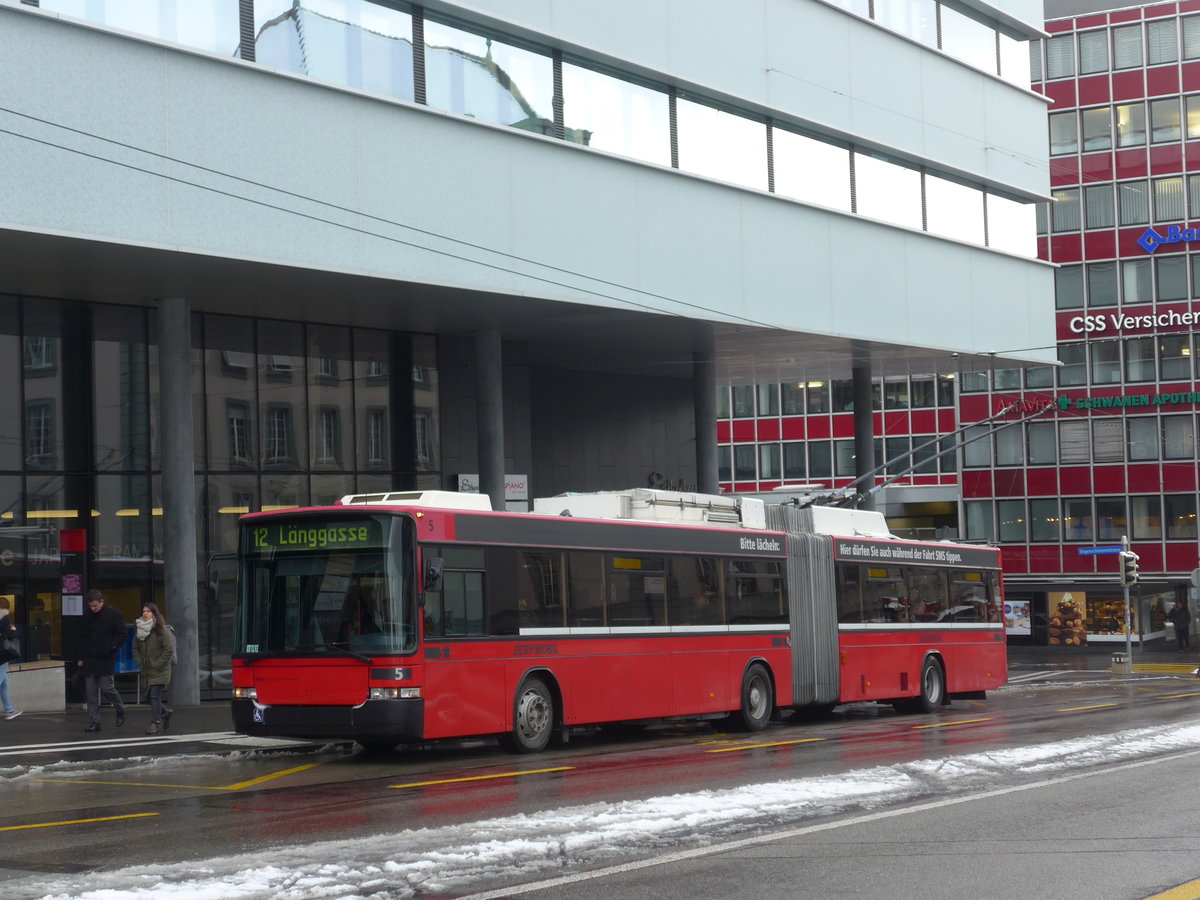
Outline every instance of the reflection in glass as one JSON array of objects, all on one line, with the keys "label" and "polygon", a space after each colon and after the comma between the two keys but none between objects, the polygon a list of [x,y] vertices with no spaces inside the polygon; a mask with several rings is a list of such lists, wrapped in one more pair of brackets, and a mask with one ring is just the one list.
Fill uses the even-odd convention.
[{"label": "reflection in glass", "polygon": [[261,461],[264,467],[275,469],[296,469],[307,457],[305,370],[306,358],[301,325],[297,323],[275,322],[258,330],[259,401]]},{"label": "reflection in glass", "polygon": [[228,56],[236,56],[239,45],[239,0],[41,0],[40,7],[44,10],[62,14],[130,32]]},{"label": "reflection in glass", "polygon": [[[1040,68],[1040,51],[1037,47],[1037,42],[1030,42],[1023,38],[1011,37],[1003,31],[999,31],[999,54],[1000,76],[1005,80],[1020,87],[1029,88],[1031,83],[1031,62],[1035,54]],[[1040,70],[1034,78],[1040,81]]]},{"label": "reflection in glass", "polygon": [[1109,106],[1081,110],[1082,130],[1082,145],[1085,152],[1110,149],[1112,145],[1111,110]]},{"label": "reflection in glass", "polygon": [[1030,258],[1037,258],[1036,210],[1034,204],[1018,202],[989,192],[986,197],[988,232],[988,247]]},{"label": "reflection in glass", "polygon": [[647,162],[669,166],[671,161],[669,99],[665,93],[564,61],[562,68],[564,116],[567,140]]},{"label": "reflection in glass", "polygon": [[[1160,456],[1160,433],[1158,419],[1154,417],[1132,417],[1127,420],[1128,426],[1128,457],[1130,461],[1145,461],[1158,460]],[[1153,378],[1152,370],[1149,379]]]},{"label": "reflection in glass", "polygon": [[851,208],[850,167],[848,149],[777,128],[773,128],[774,183],[777,194],[849,212]]},{"label": "reflection in glass", "polygon": [[1089,307],[1117,306],[1117,271],[1115,262],[1087,263],[1088,303]]},{"label": "reflection in glass", "polygon": [[1180,102],[1178,97],[1150,101],[1151,139],[1153,143],[1173,142],[1181,140],[1181,125]]},{"label": "reflection in glass", "polygon": [[413,60],[411,16],[406,13],[363,0],[255,0],[256,58],[258,63],[362,90],[407,100],[413,100]]},{"label": "reflection in glass", "polygon": [[925,177],[926,225],[929,232],[982,245],[985,241],[984,228],[984,200],[982,192],[977,189],[928,174]]},{"label": "reflection in glass", "polygon": [[351,375],[350,329],[331,326],[310,326],[307,330],[307,346],[308,400],[311,424],[309,465],[316,469],[345,468],[354,457],[350,413],[353,408],[353,383]]},{"label": "reflection in glass", "polygon": [[[0,296],[0,383],[15,387],[20,384],[23,343],[19,337],[19,302],[16,297]],[[23,456],[20,439],[23,414],[20,390],[12,389],[0,392],[0,444],[0,470],[20,470]],[[8,507],[0,497],[0,513]]]},{"label": "reflection in glass", "polygon": [[1147,302],[1152,299],[1151,263],[1149,259],[1121,261],[1122,275],[1123,302],[1129,304]]},{"label": "reflection in glass", "polygon": [[767,187],[766,127],[763,123],[681,98],[677,102],[679,169],[699,175],[765,191]]},{"label": "reflection in glass", "polygon": [[98,307],[93,311],[92,382],[94,410],[94,462],[97,470],[142,470],[147,469],[151,429],[148,376],[146,322],[144,314],[117,307]]},{"label": "reflection in glass", "polygon": [[1142,540],[1162,540],[1162,530],[1161,502],[1159,496],[1135,496],[1130,498],[1131,506],[1132,538]]},{"label": "reflection in glass", "polygon": [[427,102],[429,106],[466,116],[546,135],[554,135],[552,58],[481,35],[427,19],[424,27]]},{"label": "reflection in glass", "polygon": [[[934,0],[903,0],[903,2],[876,2],[874,20],[887,28],[931,47],[937,47],[938,37],[937,6]],[[947,47],[947,52],[957,56],[951,48]]]},{"label": "reflection in glass", "polygon": [[1114,109],[1114,125],[1116,130],[1118,147],[1140,146],[1146,143],[1145,105],[1138,101],[1137,103],[1117,105]]},{"label": "reflection in glass", "polygon": [[24,383],[24,455],[26,468],[30,470],[60,469],[64,464],[63,428],[63,410],[64,403],[63,384],[62,335],[64,330],[63,309],[58,303],[26,303],[21,360]]},{"label": "reflection in glass", "polygon": [[921,181],[919,172],[890,162],[862,151],[855,151],[854,160],[856,212],[861,215],[912,228],[922,229]]},{"label": "reflection in glass", "polygon": [[[358,468],[363,471],[390,470],[392,455],[391,451],[390,390],[388,335],[383,332],[358,329],[353,334],[354,360],[353,370],[355,405],[357,424]],[[386,489],[393,489],[390,483]]]},{"label": "reflection in glass", "polygon": [[1060,540],[1061,535],[1058,505],[1059,501],[1055,499],[1047,499],[1030,500],[1030,514],[1031,540],[1038,542],[1054,542]]},{"label": "reflection in glass", "polygon": [[982,22],[943,2],[940,6],[940,25],[942,49],[948,54],[986,72],[997,73],[996,46],[996,28]]}]

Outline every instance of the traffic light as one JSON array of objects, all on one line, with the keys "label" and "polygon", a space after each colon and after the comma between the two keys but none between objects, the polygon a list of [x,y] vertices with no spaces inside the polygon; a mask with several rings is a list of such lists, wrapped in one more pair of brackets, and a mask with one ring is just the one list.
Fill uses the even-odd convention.
[{"label": "traffic light", "polygon": [[1139,575],[1138,564],[1139,556],[1135,553],[1131,551],[1123,551],[1119,554],[1120,576],[1120,583],[1124,586],[1131,586],[1137,584],[1139,580]]}]

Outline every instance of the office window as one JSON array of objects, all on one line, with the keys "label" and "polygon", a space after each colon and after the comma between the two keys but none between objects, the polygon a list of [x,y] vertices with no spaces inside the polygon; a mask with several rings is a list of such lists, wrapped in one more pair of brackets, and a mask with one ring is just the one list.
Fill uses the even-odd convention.
[{"label": "office window", "polygon": [[984,195],[980,190],[926,173],[924,180],[925,204],[925,228],[931,233],[952,237],[982,245],[985,241],[984,218]]},{"label": "office window", "polygon": [[1023,465],[1025,461],[1024,450],[1024,437],[1020,427],[1014,426],[995,431],[996,466],[1010,466]]},{"label": "office window", "polygon": [[916,408],[930,408],[935,407],[935,387],[933,378],[914,378],[911,382],[911,407]]},{"label": "office window", "polygon": [[1060,387],[1085,385],[1087,380],[1086,365],[1086,346],[1083,342],[1072,344],[1060,344],[1057,351],[1058,358],[1061,364],[1058,370],[1058,383]]},{"label": "office window", "polygon": [[1091,354],[1091,383],[1098,385],[1119,383],[1121,379],[1120,350],[1120,342],[1113,340],[1092,342],[1090,346]]},{"label": "office window", "polygon": [[987,191],[984,195],[987,220],[987,245],[995,249],[1032,258],[1037,256],[1037,211],[1042,205],[1015,201]]},{"label": "office window", "polygon": [[1153,179],[1155,222],[1167,222],[1185,219],[1184,185],[1182,176]]},{"label": "office window", "polygon": [[866,151],[856,150],[853,155],[855,212],[860,215],[915,229],[922,229],[922,201],[920,172],[892,162]]},{"label": "office window", "polygon": [[1140,101],[1135,103],[1117,105],[1114,109],[1114,126],[1117,137],[1117,147],[1140,146],[1146,144],[1146,133],[1145,110],[1144,104]]},{"label": "office window", "polygon": [[238,6],[236,0],[205,0],[142,2],[127,0],[100,2],[92,0],[41,0],[40,7],[47,11],[65,14],[126,31],[144,35],[164,41],[194,47],[227,57],[238,55]]},{"label": "office window", "polygon": [[1109,184],[1084,187],[1086,219],[1086,227],[1090,229],[1111,227],[1115,225],[1115,210],[1113,185]]},{"label": "office window", "polygon": [[1113,56],[1114,68],[1121,69],[1137,67],[1141,66],[1143,61],[1142,38],[1142,28],[1141,23],[1112,28]]},{"label": "office window", "polygon": [[766,126],[763,122],[680,97],[676,102],[679,166],[681,170],[717,180],[765,191],[767,186]]},{"label": "office window", "polygon": [[772,443],[759,445],[759,478],[763,480],[777,480],[781,478],[781,449],[779,444]]},{"label": "office window", "polygon": [[1021,386],[1021,380],[1022,370],[1018,369],[995,369],[993,372],[993,389],[997,391],[1006,390],[1019,390]]},{"label": "office window", "polygon": [[1075,74],[1075,42],[1073,33],[1048,38],[1045,42],[1046,50],[1046,71],[1048,79],[1056,79],[1070,77]]},{"label": "office window", "polygon": [[762,416],[777,416],[779,412],[779,396],[777,383],[757,385],[757,415]]},{"label": "office window", "polygon": [[1151,259],[1138,259],[1121,262],[1123,303],[1128,304],[1150,302],[1153,298],[1153,289]]},{"label": "office window", "polygon": [[1190,219],[1200,218],[1200,175],[1191,174],[1187,176],[1188,182],[1188,213]]},{"label": "office window", "polygon": [[752,481],[756,479],[756,445],[750,444],[733,446],[734,466],[734,480],[739,481]]},{"label": "office window", "polygon": [[[981,15],[964,7],[960,8],[944,3],[938,3],[940,17],[930,16],[931,24],[940,33],[941,49],[948,54],[982,70],[994,74],[998,74],[997,43],[997,32],[994,25],[979,20],[976,16]],[[882,6],[906,6],[912,4],[913,0],[900,4],[876,4],[876,11]],[[934,4],[929,0],[920,0],[921,4],[927,4],[931,11]]]},{"label": "office window", "polygon": [[780,195],[845,211],[851,210],[850,155],[849,149],[774,127],[772,132],[775,192]]},{"label": "office window", "polygon": [[1162,335],[1158,339],[1160,367],[1160,380],[1165,381],[1183,381],[1191,379],[1191,336],[1187,334]]},{"label": "office window", "polygon": [[1032,82],[1039,82],[1043,81],[1042,42],[1039,40],[1031,40],[1029,43],[1029,68],[1030,78]]},{"label": "office window", "polygon": [[1190,415],[1172,415],[1162,417],[1163,443],[1163,459],[1194,459],[1196,450],[1194,417]]},{"label": "office window", "polygon": [[1175,18],[1164,18],[1151,20],[1146,23],[1147,41],[1147,64],[1151,66],[1173,62],[1178,59],[1178,32]]},{"label": "office window", "polygon": [[1052,465],[1057,463],[1057,436],[1055,423],[1051,422],[1027,424],[1028,458],[1030,465]]},{"label": "office window", "polygon": [[909,394],[908,383],[906,379],[897,381],[884,381],[884,404],[886,410],[909,409]]},{"label": "office window", "polygon": [[1089,441],[1089,429],[1087,421],[1064,421],[1059,423],[1059,460],[1061,464],[1082,463],[1087,463],[1091,461],[1091,457]]},{"label": "office window", "polygon": [[955,377],[952,375],[938,376],[936,382],[937,404],[940,407],[944,407],[948,408],[957,406],[957,401],[955,389]]},{"label": "office window", "polygon": [[832,466],[831,445],[830,441],[812,441],[808,443],[809,467],[809,477],[816,479],[828,479],[832,477]]},{"label": "office window", "polygon": [[1151,137],[1152,143],[1158,143],[1180,141],[1182,134],[1181,127],[1180,104],[1178,96],[1167,99],[1150,100]]},{"label": "office window", "polygon": [[1004,542],[1012,542],[1023,543],[1027,541],[1027,525],[1025,515],[1026,502],[1022,500],[999,500],[996,505],[999,524],[999,541]]},{"label": "office window", "polygon": [[1029,501],[1030,515],[1030,535],[1032,542],[1056,542],[1061,540],[1061,523],[1058,498],[1052,499],[1034,499]]},{"label": "office window", "polygon": [[1136,540],[1162,540],[1162,528],[1161,499],[1156,496],[1134,496],[1130,498],[1132,538]]},{"label": "office window", "polygon": [[1077,153],[1079,144],[1078,138],[1077,115],[1075,111],[1049,114],[1050,155],[1063,155]]},{"label": "office window", "polygon": [[1197,535],[1197,523],[1196,498],[1194,494],[1164,496],[1164,516],[1167,532],[1166,539],[1195,539]]},{"label": "office window", "polygon": [[1125,380],[1131,382],[1147,382],[1156,380],[1156,343],[1154,337],[1141,337],[1125,340]]},{"label": "office window", "polygon": [[428,106],[465,116],[546,135],[554,134],[553,86],[553,61],[548,54],[525,49],[489,36],[426,18],[424,25],[426,92]]},{"label": "office window", "polygon": [[889,29],[904,35],[930,47],[938,47],[938,10],[934,0],[906,0],[900,3],[874,3],[874,20]]},{"label": "office window", "polygon": [[845,412],[852,411],[854,407],[854,398],[853,381],[849,379],[833,379],[830,384],[832,411],[837,412]]},{"label": "office window", "polygon": [[1110,107],[1104,107],[1081,110],[1082,148],[1084,152],[1104,150],[1112,148],[1112,113]]},{"label": "office window", "polygon": [[723,483],[732,482],[732,473],[731,450],[730,446],[726,445],[721,445],[717,447],[718,465],[718,480]]},{"label": "office window", "polygon": [[226,402],[226,408],[228,443],[229,457],[231,464],[239,466],[249,466],[252,458],[250,413],[248,404],[243,402],[230,400]]},{"label": "office window", "polygon": [[1157,279],[1157,300],[1175,300],[1184,299],[1188,297],[1187,276],[1188,257],[1181,255],[1156,257],[1154,261]]},{"label": "office window", "polygon": [[1032,389],[1052,387],[1054,383],[1054,368],[1047,366],[1038,366],[1025,369],[1025,383],[1027,388]]},{"label": "office window", "polygon": [[1123,536],[1128,534],[1128,528],[1125,499],[1121,497],[1097,497],[1095,502],[1096,514],[1096,539],[1101,540],[1118,540]]},{"label": "office window", "polygon": [[1200,58],[1200,15],[1181,18],[1183,59],[1193,59]]},{"label": "office window", "polygon": [[1052,207],[1052,228],[1055,233],[1079,230],[1081,225],[1080,210],[1080,194],[1077,188],[1061,190],[1056,190],[1051,193],[1055,201]]},{"label": "office window", "polygon": [[1055,270],[1055,303],[1057,309],[1078,309],[1084,307],[1083,266],[1061,266]]},{"label": "office window", "polygon": [[965,501],[964,508],[966,519],[966,538],[971,541],[994,542],[995,538],[995,531],[993,517],[993,509],[991,501]]},{"label": "office window", "polygon": [[1117,185],[1118,194],[1118,205],[1120,216],[1120,222],[1121,226],[1145,224],[1149,223],[1149,201],[1148,186],[1145,181],[1121,182]]},{"label": "office window", "polygon": [[1124,423],[1118,418],[1101,418],[1093,420],[1093,445],[1092,458],[1094,462],[1124,462],[1125,432]]},{"label": "office window", "polygon": [[616,154],[668,167],[671,163],[669,98],[665,91],[633,83],[627,80],[564,61],[562,67],[563,112],[566,140]]},{"label": "office window", "polygon": [[716,389],[716,415],[718,419],[730,419],[730,404],[729,391],[728,387],[723,386]]},{"label": "office window", "polygon": [[1190,140],[1200,138],[1200,95],[1191,95],[1184,98],[1186,126],[1186,139]]},{"label": "office window", "polygon": [[1062,502],[1066,541],[1089,541],[1094,539],[1092,500],[1088,498],[1065,498]]},{"label": "office window", "polygon": [[[1030,75],[1031,49],[1026,45],[1039,43],[1031,42],[1024,36],[1011,36],[1002,29],[997,29],[1000,65],[999,74],[1003,79],[1026,89],[1030,88]],[[1033,51],[1038,54],[1040,63],[1040,51]]]},{"label": "office window", "polygon": [[1089,31],[1078,34],[1079,54],[1079,71],[1081,75],[1097,73],[1107,71],[1109,67],[1108,48],[1108,30]]},{"label": "office window", "polygon": [[800,442],[783,443],[783,479],[804,481],[808,476],[805,449],[805,444]]},{"label": "office window", "polygon": [[787,416],[804,414],[804,393],[802,385],[795,382],[781,383],[782,414]]},{"label": "office window", "polygon": [[835,475],[843,477],[853,477],[857,474],[856,469],[856,460],[853,440],[835,440],[834,445],[834,455]]},{"label": "office window", "polygon": [[962,435],[962,439],[965,443],[963,447],[963,465],[967,468],[980,468],[992,466],[992,450],[990,434],[991,430],[986,426],[972,426],[964,429]]},{"label": "office window", "polygon": [[1131,462],[1138,461],[1152,461],[1160,459],[1160,432],[1158,419],[1154,417],[1132,417],[1127,419],[1128,437],[1128,457]]},{"label": "office window", "polygon": [[813,381],[807,383],[807,414],[817,414],[830,412],[829,388],[826,383]]},{"label": "office window", "polygon": [[948,435],[940,440],[936,448],[941,472],[949,474],[958,472],[958,458],[955,446],[957,439],[955,435]]},{"label": "office window", "polygon": [[1118,301],[1117,280],[1117,271],[1115,262],[1087,264],[1088,296],[1088,307],[1099,307],[1116,306]]},{"label": "office window", "polygon": [[753,385],[736,385],[732,387],[732,410],[734,418],[746,418],[753,417],[755,413],[755,394]]}]

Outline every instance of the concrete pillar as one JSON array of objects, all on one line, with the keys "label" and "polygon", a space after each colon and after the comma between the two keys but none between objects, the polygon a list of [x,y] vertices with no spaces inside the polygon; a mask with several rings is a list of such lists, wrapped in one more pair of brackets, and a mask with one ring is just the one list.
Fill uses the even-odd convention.
[{"label": "concrete pillar", "polygon": [[505,510],[505,478],[502,347],[500,333],[494,330],[476,333],[475,338],[475,351],[477,394],[477,421],[480,492],[489,495],[494,510]]},{"label": "concrete pillar", "polygon": [[714,353],[711,349],[693,353],[693,380],[695,419],[696,465],[696,486],[699,493],[717,494],[719,490],[716,432],[717,419],[716,400],[716,370]]},{"label": "concrete pillar", "polygon": [[[875,458],[872,379],[870,349],[859,342],[854,342],[853,348],[852,377],[855,465],[856,478],[862,477],[873,471],[878,464]],[[866,492],[874,486],[874,478],[869,478],[860,483],[857,489],[861,492]],[[874,497],[869,497],[859,505],[864,509],[875,509]]]},{"label": "concrete pillar", "polygon": [[181,297],[159,300],[157,337],[160,390],[159,408],[162,467],[164,595],[167,614],[176,631],[178,664],[175,669],[170,692],[173,704],[195,704],[199,702],[197,555],[195,476],[191,371],[192,363],[190,303]]}]

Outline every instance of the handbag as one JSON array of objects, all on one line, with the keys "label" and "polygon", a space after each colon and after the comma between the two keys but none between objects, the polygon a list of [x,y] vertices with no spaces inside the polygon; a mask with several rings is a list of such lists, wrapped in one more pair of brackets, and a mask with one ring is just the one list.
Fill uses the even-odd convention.
[{"label": "handbag", "polygon": [[11,662],[20,659],[22,655],[20,647],[19,639],[14,633],[13,635],[5,636],[0,644],[0,656],[3,656],[5,662]]}]

